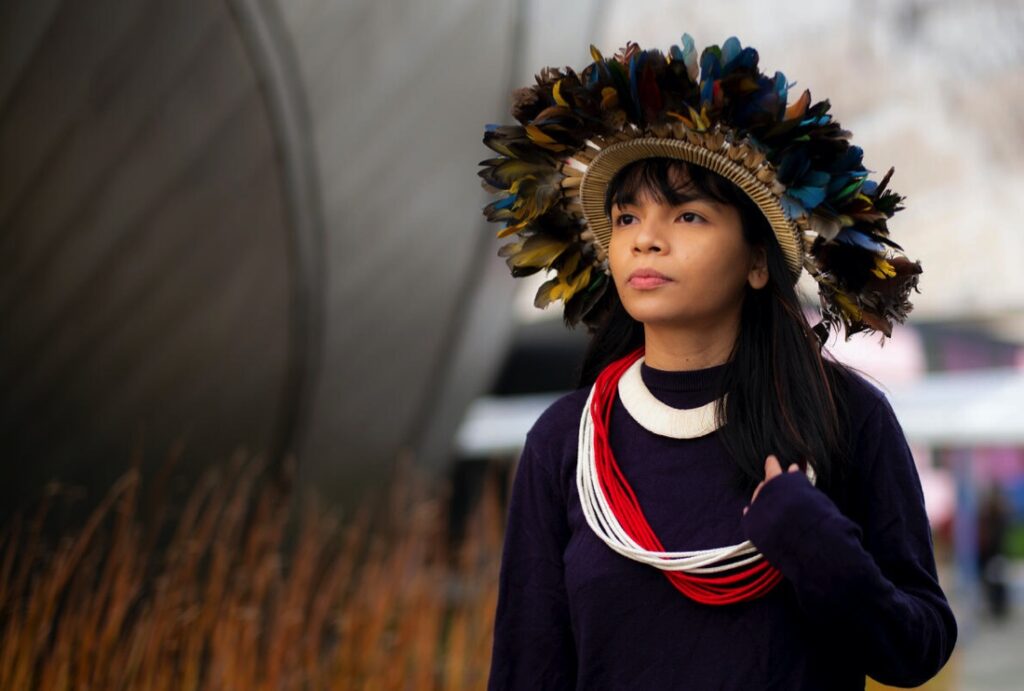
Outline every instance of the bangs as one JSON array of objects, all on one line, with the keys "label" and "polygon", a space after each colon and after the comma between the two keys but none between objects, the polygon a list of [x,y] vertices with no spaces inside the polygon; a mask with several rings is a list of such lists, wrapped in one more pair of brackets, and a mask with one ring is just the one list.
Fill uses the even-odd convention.
[{"label": "bangs", "polygon": [[674,206],[698,199],[705,199],[742,208],[746,197],[737,187],[717,174],[702,167],[689,164],[685,161],[667,158],[647,158],[633,162],[619,170],[609,184],[605,196],[605,214],[610,217],[612,207],[637,203],[641,197],[647,196],[656,203]]}]

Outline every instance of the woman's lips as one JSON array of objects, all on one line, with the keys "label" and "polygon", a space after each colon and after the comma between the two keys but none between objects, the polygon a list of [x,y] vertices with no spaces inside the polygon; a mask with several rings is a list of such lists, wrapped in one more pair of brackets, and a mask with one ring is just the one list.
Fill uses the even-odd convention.
[{"label": "woman's lips", "polygon": [[639,269],[630,274],[627,283],[630,287],[640,290],[648,290],[653,289],[670,282],[673,280],[659,272],[649,269]]}]

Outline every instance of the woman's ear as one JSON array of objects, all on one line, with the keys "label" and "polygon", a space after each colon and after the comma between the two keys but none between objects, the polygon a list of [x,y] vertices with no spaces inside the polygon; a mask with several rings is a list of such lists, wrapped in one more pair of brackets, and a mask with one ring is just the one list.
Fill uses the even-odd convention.
[{"label": "woman's ear", "polygon": [[754,290],[759,290],[765,287],[768,281],[769,275],[767,264],[767,253],[765,247],[761,245],[757,245],[753,247],[751,257],[752,261],[750,270],[748,274],[748,283]]}]

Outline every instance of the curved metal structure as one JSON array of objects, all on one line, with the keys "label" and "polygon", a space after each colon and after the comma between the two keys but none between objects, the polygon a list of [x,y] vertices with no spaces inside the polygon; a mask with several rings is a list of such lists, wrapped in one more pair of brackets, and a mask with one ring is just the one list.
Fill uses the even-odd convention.
[{"label": "curved metal structure", "polygon": [[[135,458],[148,468],[159,467],[178,444],[186,474],[243,448],[277,462],[297,454],[302,478],[335,496],[347,496],[385,472],[404,449],[435,465],[445,458],[465,403],[489,385],[512,327],[506,306],[511,287],[479,216],[480,195],[469,174],[479,153],[479,124],[493,119],[507,82],[490,77],[505,72],[514,37],[501,28],[518,5],[468,2],[433,9],[408,1],[403,22],[377,4],[227,0],[195,6],[156,0],[83,3],[54,0],[0,7],[0,451],[4,456],[4,506],[10,506],[51,478],[103,487]],[[460,103],[466,89],[476,92],[471,102]]]},{"label": "curved metal structure", "polygon": [[17,493],[52,478],[101,486],[137,456],[145,466],[160,465],[177,443],[184,442],[183,464],[196,468],[241,446],[266,454],[287,443],[295,423],[288,418],[301,398],[313,326],[307,286],[312,274],[297,239],[314,235],[296,203],[296,148],[283,140],[267,73],[240,28],[242,15],[217,2],[187,7],[174,2],[8,4],[2,31],[18,44],[4,58],[0,137],[0,443],[5,456],[5,505],[16,503]]}]

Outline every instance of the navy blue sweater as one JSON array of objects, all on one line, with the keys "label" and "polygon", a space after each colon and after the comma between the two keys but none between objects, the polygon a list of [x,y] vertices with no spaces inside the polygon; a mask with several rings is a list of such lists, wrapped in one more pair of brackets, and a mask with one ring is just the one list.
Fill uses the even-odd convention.
[{"label": "navy blue sweater", "polygon": [[[761,600],[725,606],[704,606],[685,597],[656,569],[616,554],[591,531],[582,512],[575,482],[578,428],[587,390],[579,390],[557,400],[529,432],[512,488],[501,571],[489,687],[491,691],[559,689],[607,690],[864,689],[865,674],[891,685],[915,686],[935,675],[949,657],[956,639],[956,623],[938,581],[919,479],[903,434],[883,394],[857,377],[849,401],[853,462],[845,483],[827,494],[813,486],[802,473],[785,474],[768,482],[744,517],[750,494],[737,486],[735,468],[716,433],[693,441],[658,437],[639,426],[616,400],[609,429],[613,451],[647,518],[667,551],[722,547],[750,539],[785,579]],[[689,372],[661,372],[643,365],[643,379],[657,399],[677,408],[697,407],[711,400],[724,366]],[[784,468],[794,459],[780,459]]]}]

